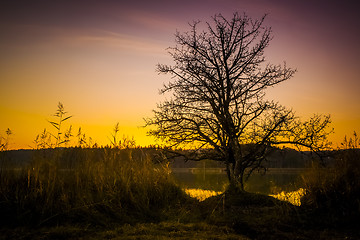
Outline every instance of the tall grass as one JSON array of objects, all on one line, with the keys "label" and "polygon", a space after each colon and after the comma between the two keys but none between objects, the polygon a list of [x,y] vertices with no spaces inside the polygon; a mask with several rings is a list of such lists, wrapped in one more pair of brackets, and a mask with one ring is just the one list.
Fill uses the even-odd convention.
[{"label": "tall grass", "polygon": [[163,209],[172,206],[178,202],[184,195],[180,188],[173,182],[166,165],[159,163],[154,163],[149,154],[140,149],[127,149],[123,150],[107,148],[93,149],[70,148],[70,149],[57,149],[35,152],[34,159],[30,165],[21,169],[2,171],[0,176],[1,180],[0,187],[0,212],[1,224],[24,225],[39,225],[69,222],[103,224],[109,224],[110,219],[126,222],[133,220],[150,219],[156,220]]},{"label": "tall grass", "polygon": [[[70,126],[67,131],[63,131],[65,121],[71,118],[64,109],[63,105],[59,102],[56,114],[57,119],[48,122],[55,128],[55,134],[45,130],[37,136],[31,162],[26,165],[14,166],[13,162],[6,158],[6,151],[0,151],[0,224],[17,226],[26,225],[49,225],[67,223],[106,225],[116,222],[128,222],[146,220],[157,220],[161,217],[164,210],[173,206],[186,197],[185,193],[177,186],[173,180],[167,163],[156,159],[157,149],[143,149],[135,148],[135,140],[124,138],[119,142],[115,136],[119,132],[118,123],[112,136],[112,147],[95,148],[80,129],[76,136],[78,140],[77,147],[68,148],[72,135]],[[1,138],[1,150],[6,150],[8,139]]]},{"label": "tall grass", "polygon": [[360,183],[359,179],[360,173],[360,143],[356,133],[354,133],[354,136],[348,140],[345,138],[341,148],[333,152],[333,159],[326,167],[316,163],[310,170],[303,175],[303,180],[306,191],[305,195],[301,200],[301,204],[323,214],[327,215],[329,221],[337,221],[342,219],[345,217],[348,219],[356,218],[360,217]]},{"label": "tall grass", "polygon": [[4,151],[8,150],[10,136],[12,135],[12,132],[8,127],[6,131],[5,130],[6,136],[7,137],[4,137],[0,135],[0,151]]}]

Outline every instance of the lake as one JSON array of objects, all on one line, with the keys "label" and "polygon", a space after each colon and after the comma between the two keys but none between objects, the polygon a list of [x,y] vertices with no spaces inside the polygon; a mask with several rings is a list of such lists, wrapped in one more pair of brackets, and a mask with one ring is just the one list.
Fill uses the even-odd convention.
[{"label": "lake", "polygon": [[[266,174],[254,173],[245,184],[245,191],[254,192],[265,194],[272,194],[284,191],[293,191],[298,189],[301,187],[299,183],[301,179],[301,173],[306,169],[300,168],[270,168]],[[223,168],[173,168],[172,174],[179,185],[184,188],[195,188],[218,191],[224,191],[228,181],[226,173]]]}]

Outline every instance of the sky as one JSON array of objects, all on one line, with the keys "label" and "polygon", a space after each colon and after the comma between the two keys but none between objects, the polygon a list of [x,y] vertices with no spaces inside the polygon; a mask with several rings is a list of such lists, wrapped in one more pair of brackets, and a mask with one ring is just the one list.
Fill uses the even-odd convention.
[{"label": "sky", "polygon": [[79,127],[101,145],[109,144],[112,130],[117,122],[120,127],[120,136],[133,136],[139,145],[147,145],[155,143],[151,137],[146,136],[143,119],[152,116],[152,110],[165,98],[158,93],[162,85],[170,80],[170,76],[158,75],[155,70],[158,63],[173,64],[166,48],[175,45],[174,36],[176,31],[184,32],[190,29],[188,23],[197,20],[204,22],[211,21],[211,16],[220,13],[229,19],[234,12],[245,13],[254,19],[267,15],[265,25],[273,29],[273,39],[264,54],[270,63],[281,64],[286,61],[287,66],[298,69],[294,77],[268,91],[267,97],[293,109],[304,120],[314,114],[330,114],[333,122],[334,133],[330,138],[336,146],[346,135],[350,136],[355,131],[360,132],[360,19],[358,1],[340,1],[234,0],[216,0],[202,1],[198,0],[108,1],[53,0],[49,1],[2,0],[0,4],[0,136],[6,137],[5,129],[10,128],[13,133],[10,137],[9,147],[13,149],[34,147],[33,140],[44,128],[55,133],[48,121],[54,120],[58,102],[62,102],[67,112],[73,117],[66,122],[67,126],[72,125],[75,130]]}]

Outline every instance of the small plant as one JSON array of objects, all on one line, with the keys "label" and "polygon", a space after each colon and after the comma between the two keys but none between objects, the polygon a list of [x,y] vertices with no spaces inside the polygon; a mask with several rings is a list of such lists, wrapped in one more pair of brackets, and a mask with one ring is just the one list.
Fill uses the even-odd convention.
[{"label": "small plant", "polygon": [[117,148],[120,144],[117,139],[117,135],[120,130],[119,127],[119,123],[116,123],[115,127],[114,127],[112,135],[111,133],[111,138],[109,138],[112,146],[113,148]]},{"label": "small plant", "polygon": [[73,131],[72,125],[71,124],[64,132],[63,128],[63,123],[72,117],[67,115],[68,114],[64,109],[63,103],[59,102],[57,111],[53,116],[57,117],[57,119],[52,121],[47,121],[56,129],[56,133],[52,133],[45,128],[42,133],[38,134],[33,142],[35,146],[32,148],[37,149],[42,149],[64,147],[70,147],[74,137],[78,139],[77,142],[74,146],[82,148],[93,148],[98,146],[96,142],[95,143],[91,137],[87,137],[85,133],[83,132],[81,127],[79,127],[77,134],[74,136]]},{"label": "small plant", "polygon": [[120,132],[119,123],[117,123],[114,128],[113,131],[113,133],[111,133],[111,137],[109,139],[111,143],[111,147],[120,149],[124,149],[135,148],[136,146],[136,142],[134,138],[135,137],[130,138],[124,135],[123,136],[121,140],[118,139],[118,133]]},{"label": "small plant", "polygon": [[48,131],[47,133],[46,127],[41,134],[38,134],[33,142],[35,145],[34,149],[41,149],[52,148],[53,145],[51,141],[51,135]]},{"label": "small plant", "polygon": [[6,136],[6,138],[5,138],[0,135],[0,151],[7,151],[8,149],[10,138],[10,137],[13,133],[12,132],[8,127],[6,131],[5,130]]},{"label": "small plant", "polygon": [[80,147],[85,147],[87,144],[86,140],[86,136],[84,132],[83,134],[81,127],[79,127],[78,132],[76,136],[78,140],[77,142],[77,146]]},{"label": "small plant", "polygon": [[[65,133],[62,130],[62,124],[67,120],[71,118],[73,116],[67,116],[67,112],[65,112],[63,104],[60,102],[59,101],[57,112],[53,115],[59,119],[56,121],[49,121],[49,122],[53,127],[57,129],[57,130],[56,134],[53,134],[49,133],[54,137],[55,141],[55,147],[59,147],[63,144],[65,144],[69,143],[70,139],[71,135],[72,137],[71,130],[71,125],[69,128]],[[64,137],[61,136],[64,135]]]}]

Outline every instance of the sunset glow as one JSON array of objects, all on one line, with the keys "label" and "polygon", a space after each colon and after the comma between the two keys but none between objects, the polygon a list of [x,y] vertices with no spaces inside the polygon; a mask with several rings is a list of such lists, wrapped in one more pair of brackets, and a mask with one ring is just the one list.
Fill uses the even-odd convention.
[{"label": "sunset glow", "polygon": [[5,137],[7,128],[12,129],[9,145],[10,149],[31,148],[35,137],[45,129],[52,130],[48,120],[52,120],[59,101],[63,103],[66,111],[73,117],[66,123],[66,127],[72,125],[75,133],[80,126],[84,133],[100,145],[110,144],[109,138],[115,124],[119,122],[120,130],[119,136],[133,136],[138,145],[144,146],[157,143],[147,136],[143,118],[150,117],[155,106],[165,97],[158,94],[162,84],[170,80],[169,76],[158,75],[155,70],[157,63],[173,64],[166,48],[175,45],[174,36],[175,31],[185,31],[189,29],[187,23],[196,20],[209,21],[214,14],[221,13],[225,16],[231,16],[235,11],[247,13],[250,17],[257,18],[268,13],[265,25],[272,27],[274,37],[265,53],[269,63],[282,64],[284,60],[289,67],[296,68],[297,72],[293,78],[269,90],[267,97],[295,110],[298,115],[305,118],[315,114],[331,114],[335,133],[330,137],[336,147],[346,135],[350,135],[355,131],[360,132],[360,47],[360,25],[358,9],[349,2],[321,1],[311,4],[305,1],[295,3],[283,0],[273,1],[258,0],[254,1],[176,1],[154,1],[134,1],[125,3],[121,1],[18,1],[6,1],[0,5],[0,136]]}]

